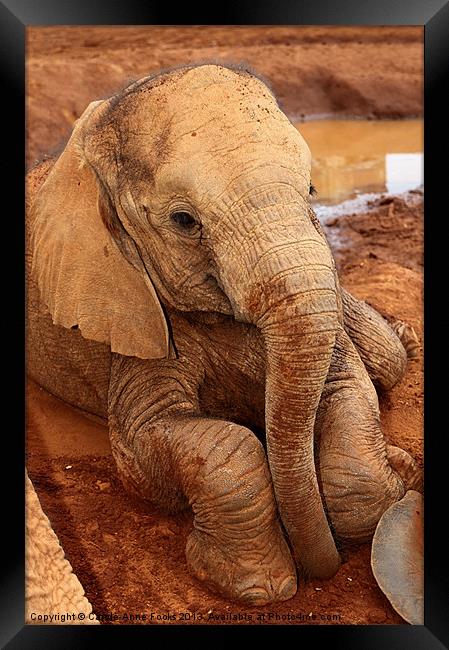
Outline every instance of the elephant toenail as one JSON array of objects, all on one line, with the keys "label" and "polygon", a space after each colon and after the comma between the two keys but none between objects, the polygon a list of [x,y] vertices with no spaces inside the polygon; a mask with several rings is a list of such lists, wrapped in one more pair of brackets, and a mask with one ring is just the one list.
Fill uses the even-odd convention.
[{"label": "elephant toenail", "polygon": [[291,576],[284,580],[281,584],[279,588],[278,595],[278,599],[283,601],[292,598],[295,594],[297,590],[297,582],[295,577]]},{"label": "elephant toenail", "polygon": [[254,605],[263,605],[268,603],[272,601],[268,594],[267,590],[260,588],[252,588],[245,591],[241,594],[240,599],[249,604]]}]

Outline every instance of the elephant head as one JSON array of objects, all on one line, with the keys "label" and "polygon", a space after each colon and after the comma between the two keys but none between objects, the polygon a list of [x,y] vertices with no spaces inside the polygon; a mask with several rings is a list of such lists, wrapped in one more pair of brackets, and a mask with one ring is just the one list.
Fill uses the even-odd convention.
[{"label": "elephant head", "polygon": [[112,351],[146,359],[162,358],[176,354],[163,306],[185,312],[198,311],[223,314],[260,328],[266,351],[266,413],[267,453],[280,516],[288,534],[297,563],[309,574],[326,577],[337,571],[339,559],[320,496],[314,462],[313,432],[315,416],[331,359],[341,312],[339,288],[330,249],[309,204],[311,154],[304,139],[281,111],[271,91],[260,79],[243,69],[214,65],[184,67],[137,82],[112,98],[91,104],[77,123],[68,144],[39,193],[34,206],[34,267],[42,297],[57,324],[67,327],[78,326],[84,337],[110,344]]}]

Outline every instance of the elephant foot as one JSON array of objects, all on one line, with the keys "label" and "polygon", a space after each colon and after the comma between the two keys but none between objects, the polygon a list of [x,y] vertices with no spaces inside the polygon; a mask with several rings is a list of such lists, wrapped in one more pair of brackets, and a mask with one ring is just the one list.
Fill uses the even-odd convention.
[{"label": "elephant foot", "polygon": [[328,514],[337,538],[342,541],[352,543],[362,543],[370,540],[383,513],[394,503],[402,498],[405,492],[404,483],[396,473],[390,469],[388,480],[372,471],[369,462],[364,466],[358,458],[352,459],[338,455],[326,454],[326,464],[321,466],[321,473],[324,498]]},{"label": "elephant foot", "polygon": [[396,503],[386,511],[380,520],[373,539],[371,554],[371,563],[373,574],[380,588],[388,599],[395,610],[409,623],[413,625],[424,625],[424,530],[423,511],[424,505],[422,495],[415,491],[409,490],[401,501]]},{"label": "elephant foot", "polygon": [[398,447],[387,444],[386,449],[388,462],[401,478],[403,480],[406,490],[415,490],[421,493],[423,486],[423,480],[422,473],[412,456],[402,449]]},{"label": "elephant foot", "polygon": [[418,357],[419,353],[420,345],[418,337],[413,327],[407,323],[400,320],[396,320],[391,325],[391,327],[400,340],[406,351],[409,359]]},{"label": "elephant foot", "polygon": [[230,599],[256,606],[263,605],[276,601],[288,600],[295,595],[297,588],[296,570],[286,543],[279,530],[279,538],[271,540],[264,554],[257,552],[257,548],[250,548],[246,550],[239,545],[234,546],[229,544],[219,545],[215,537],[195,529],[188,538],[186,548],[186,556],[188,565],[195,577],[210,589]]}]

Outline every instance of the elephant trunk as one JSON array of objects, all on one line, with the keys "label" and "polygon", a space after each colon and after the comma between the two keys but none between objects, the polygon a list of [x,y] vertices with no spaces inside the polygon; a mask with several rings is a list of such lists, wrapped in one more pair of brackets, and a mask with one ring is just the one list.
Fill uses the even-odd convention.
[{"label": "elephant trunk", "polygon": [[303,211],[299,216],[297,211],[289,226],[285,220],[280,224],[271,217],[263,227],[263,243],[247,243],[242,248],[251,259],[246,259],[245,269],[252,269],[244,280],[233,279],[234,286],[239,288],[241,297],[233,300],[237,318],[254,324],[261,330],[266,349],[266,426],[268,458],[280,515],[289,537],[297,564],[308,574],[319,577],[331,577],[339,567],[339,558],[320,496],[314,461],[314,428],[315,416],[329,368],[338,324],[338,309],[336,280],[330,251],[326,241]]},{"label": "elephant trunk", "polygon": [[[272,309],[269,315],[270,323],[261,327],[265,342],[267,358],[266,393],[266,424],[268,457],[280,515],[288,534],[297,563],[302,566],[305,572],[314,576],[325,578],[334,574],[339,567],[339,558],[323,507],[317,480],[314,458],[314,430],[315,416],[329,367],[335,339],[335,327],[333,313],[324,313],[319,305],[310,297],[316,290],[309,292],[309,300],[304,294],[299,301],[306,300],[306,311],[315,313],[301,314],[283,304]],[[319,301],[323,305],[323,296],[319,295]]]}]

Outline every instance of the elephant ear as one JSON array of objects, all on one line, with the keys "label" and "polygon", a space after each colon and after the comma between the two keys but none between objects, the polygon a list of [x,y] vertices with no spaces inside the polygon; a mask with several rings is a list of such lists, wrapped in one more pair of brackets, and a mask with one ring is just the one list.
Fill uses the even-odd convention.
[{"label": "elephant ear", "polygon": [[38,285],[41,298],[50,312],[54,324],[69,328],[78,327],[85,338],[109,344],[113,352],[148,359],[162,358],[172,356],[167,323],[154,287],[145,269],[136,267],[128,261],[106,227],[104,211],[110,204],[105,198],[101,182],[83,156],[81,139],[84,125],[100,102],[95,102],[89,106],[76,124],[70,140],[37,195],[32,207],[33,239],[33,260],[32,271]]}]

